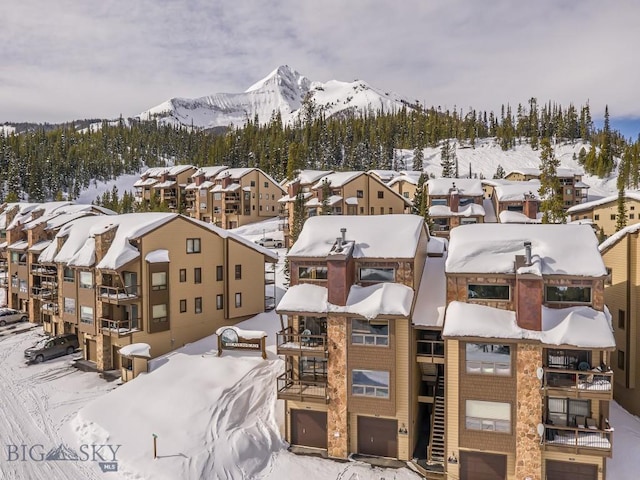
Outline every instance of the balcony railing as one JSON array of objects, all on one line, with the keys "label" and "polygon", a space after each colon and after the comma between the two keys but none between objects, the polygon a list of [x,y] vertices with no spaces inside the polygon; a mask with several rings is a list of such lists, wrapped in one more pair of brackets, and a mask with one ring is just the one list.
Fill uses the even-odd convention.
[{"label": "balcony railing", "polygon": [[278,354],[290,355],[323,356],[327,356],[327,339],[326,334],[316,335],[305,332],[299,333],[294,331],[291,327],[287,327],[285,330],[277,333],[277,350]]},{"label": "balcony railing", "polygon": [[100,329],[101,333],[116,336],[121,336],[128,335],[134,331],[138,331],[141,324],[141,319],[115,320],[108,318],[100,318]]},{"label": "balcony railing", "polygon": [[99,285],[99,299],[106,302],[113,303],[120,303],[130,301],[136,301],[139,297],[140,285],[130,286],[118,286],[118,287]]},{"label": "balcony railing", "polygon": [[277,381],[278,395],[279,399],[328,403],[327,388],[327,378],[319,375],[316,379],[302,380],[293,378],[293,372],[290,370],[278,377]]},{"label": "balcony railing", "polygon": [[417,339],[417,355],[422,356],[426,356],[439,357],[443,358],[445,353],[444,346],[444,340]]},{"label": "balcony railing", "polygon": [[47,303],[43,303],[41,306],[41,311],[45,313],[56,315],[58,314],[59,310],[58,304],[49,302]]},{"label": "balcony railing", "polygon": [[45,298],[50,298],[54,296],[54,290],[50,288],[38,287],[32,287],[31,290],[31,295],[36,298],[47,299]]},{"label": "balcony railing", "polygon": [[582,453],[603,454],[611,457],[613,436],[613,429],[600,429],[596,426],[582,428],[558,426],[554,425],[545,425],[544,442],[545,448],[552,447],[556,447],[577,454]]},{"label": "balcony railing", "polygon": [[225,194],[225,202],[228,203],[235,203],[240,202],[240,196],[238,195],[231,195],[227,194],[226,196]]},{"label": "balcony railing", "polygon": [[584,371],[559,369],[553,368],[544,368],[543,385],[546,390],[560,390],[564,393],[576,398],[583,397],[606,399],[612,399],[613,371],[608,371],[604,372],[599,369]]},{"label": "balcony railing", "polygon": [[9,283],[8,278],[9,277],[4,276],[2,277],[0,277],[0,288],[7,288]]},{"label": "balcony railing", "polygon": [[32,274],[44,276],[57,276],[57,269],[49,266],[45,266],[40,264],[32,264],[31,271]]}]

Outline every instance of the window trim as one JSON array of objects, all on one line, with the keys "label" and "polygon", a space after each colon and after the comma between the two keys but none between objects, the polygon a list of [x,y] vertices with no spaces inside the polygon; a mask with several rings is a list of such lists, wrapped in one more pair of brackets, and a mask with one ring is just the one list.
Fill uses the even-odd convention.
[{"label": "window trim", "polygon": [[[470,300],[486,301],[497,302],[508,302],[512,300],[512,290],[510,284],[498,284],[476,283],[467,283],[467,299]],[[470,289],[471,286],[490,287],[506,287],[508,290],[508,298],[488,297],[473,297],[469,295]]]},{"label": "window trim", "polygon": [[[313,265],[308,266],[300,265],[298,268],[298,279],[308,281],[306,280],[319,281],[326,281],[328,278],[328,270],[327,266]],[[302,276],[300,272],[304,270],[308,272],[309,276]],[[324,276],[318,277],[318,271],[324,272]]]},{"label": "window trim", "polygon": [[[593,300],[593,288],[590,286],[580,286],[558,285],[544,285],[544,299],[545,303],[558,304],[571,304],[590,305]],[[567,300],[549,300],[548,295],[548,289],[553,288],[560,288],[560,287],[568,289],[572,288],[579,289],[589,289],[589,301]]]},{"label": "window trim", "polygon": [[[164,271],[161,271],[157,272],[152,272],[151,275],[151,287],[152,291],[156,291],[165,290],[168,288],[168,272]],[[164,283],[160,283],[156,284],[154,278],[154,276],[158,276],[156,275],[160,275],[164,276]]]},{"label": "window trim", "polygon": [[[358,279],[360,282],[373,283],[394,283],[396,276],[396,267],[376,267],[358,266]],[[382,280],[362,279],[362,270],[371,270],[382,271],[382,270],[386,271],[391,270],[392,272],[392,280]]]},{"label": "window trim", "polygon": [[[373,347],[389,348],[390,338],[389,320],[371,320],[356,318],[351,318],[351,344],[356,346]],[[385,335],[374,333],[358,333],[354,328],[354,322],[366,322],[370,327],[373,321],[381,325],[386,323],[387,334]],[[356,342],[354,338],[361,338],[362,342]],[[367,343],[367,339],[373,340],[373,343]],[[383,343],[378,343],[379,339]]]},{"label": "window trim", "polygon": [[[167,321],[168,321],[168,305],[165,303],[161,304],[155,304],[151,306],[151,318],[153,323],[163,323]],[[155,307],[162,307],[160,306],[164,307],[164,316],[160,317],[160,316],[156,317]]]},{"label": "window trim", "polygon": [[187,280],[186,268],[183,268],[179,270],[179,282],[182,283],[186,282]]},{"label": "window trim", "polygon": [[240,264],[236,264],[234,267],[234,279],[237,280],[241,280],[242,278],[242,265]]},{"label": "window trim", "polygon": [[[464,430],[496,433],[510,435],[512,434],[512,411],[513,407],[511,403],[471,399],[466,399],[465,402]],[[505,420],[505,418],[470,415],[471,408],[474,404],[480,410],[483,406],[488,409],[493,404],[493,408],[497,409],[499,404],[503,409],[505,405],[508,407],[509,419]],[[498,429],[498,425],[508,426],[508,428]],[[474,428],[474,426],[478,421],[480,428]]]},{"label": "window trim", "polygon": [[196,314],[200,314],[203,312],[203,308],[202,297],[195,297],[194,304],[194,313]]},{"label": "window trim", "polygon": [[[93,325],[95,321],[95,312],[93,307],[88,306],[84,305],[80,305],[80,323],[82,323],[88,325]],[[83,310],[87,310],[85,309],[91,310],[91,318],[90,320],[85,317],[84,314]]]},{"label": "window trim", "polygon": [[[497,377],[508,377],[512,376],[512,364],[511,345],[502,343],[503,344],[484,342],[467,342],[465,345],[465,373],[468,375],[473,375]],[[505,347],[509,349],[508,359],[509,357],[508,370],[507,372],[505,368],[500,369],[500,365],[507,365],[506,363],[494,361],[472,360],[469,359],[469,346],[474,345],[493,347]],[[472,370],[470,370],[470,365],[478,365]]]},{"label": "window trim", "polygon": [[224,307],[224,295],[222,294],[217,294],[216,297],[216,310],[222,310]]},{"label": "window trim", "polygon": [[186,313],[187,311],[187,299],[180,299],[179,304],[179,312],[182,313]]},{"label": "window trim", "polygon": [[201,238],[187,238],[186,241],[186,253],[189,254],[196,254],[201,253]]},{"label": "window trim", "polygon": [[[78,287],[84,289],[89,289],[94,288],[94,282],[95,278],[93,272],[84,270],[79,272],[79,278]],[[90,284],[84,283],[83,282],[82,278],[83,274],[87,275],[87,274],[91,276],[91,280]]]},{"label": "window trim", "polygon": [[235,295],[235,308],[241,308],[242,306],[242,293],[240,292],[236,292]]},{"label": "window trim", "polygon": [[224,279],[224,269],[223,265],[217,265],[216,268],[216,281],[223,281]]},{"label": "window trim", "polygon": [[[352,396],[357,397],[372,398],[384,400],[390,399],[391,381],[391,375],[390,371],[384,370],[375,370],[355,368],[351,370],[351,386],[350,391]],[[354,374],[357,372],[361,372],[382,373],[386,373],[387,377],[387,386],[376,386],[354,383]],[[355,393],[353,388],[362,388],[364,393]],[[386,390],[386,395],[377,395],[378,390],[382,391]],[[367,394],[367,389],[373,389],[373,394]]]},{"label": "window trim", "polygon": [[200,267],[194,267],[194,284],[201,284],[202,282],[202,268]]}]

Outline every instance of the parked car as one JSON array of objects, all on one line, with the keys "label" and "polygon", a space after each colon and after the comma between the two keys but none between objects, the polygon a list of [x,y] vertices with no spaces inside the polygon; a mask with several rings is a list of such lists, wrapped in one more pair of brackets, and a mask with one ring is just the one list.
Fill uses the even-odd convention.
[{"label": "parked car", "polygon": [[262,238],[255,241],[258,245],[268,248],[282,248],[284,244],[282,240],[266,237],[267,238]]},{"label": "parked car", "polygon": [[74,334],[63,334],[58,336],[45,338],[32,347],[25,350],[24,355],[29,361],[33,361],[39,363],[52,358],[73,353],[79,348],[78,336]]},{"label": "parked car", "polygon": [[22,322],[27,321],[28,318],[26,313],[21,311],[10,308],[0,308],[0,326],[4,326],[11,323]]}]

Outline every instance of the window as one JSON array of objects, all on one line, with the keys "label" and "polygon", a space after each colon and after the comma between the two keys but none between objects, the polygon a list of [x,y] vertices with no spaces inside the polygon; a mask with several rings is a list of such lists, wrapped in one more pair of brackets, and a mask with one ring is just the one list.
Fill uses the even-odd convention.
[{"label": "window", "polygon": [[507,205],[507,211],[518,212],[523,212],[523,205]]},{"label": "window", "polygon": [[312,266],[304,267],[300,266],[298,270],[298,278],[301,279],[322,280],[326,280],[328,277],[328,272],[327,267],[321,266]]},{"label": "window", "polygon": [[465,348],[466,360],[466,372],[469,374],[480,374],[504,376],[509,376],[511,373],[511,365],[510,346],[501,344],[489,344],[467,343]]},{"label": "window", "polygon": [[352,372],[352,384],[351,391],[353,396],[365,396],[385,399],[389,398],[389,371],[357,370],[353,369]]},{"label": "window", "polygon": [[617,363],[618,369],[625,371],[625,352],[621,350],[617,350]]},{"label": "window", "polygon": [[579,365],[586,363],[588,368],[591,363],[591,352],[587,350],[549,349],[546,354],[546,366],[553,368],[556,368],[568,370],[580,370]]},{"label": "window", "polygon": [[380,209],[380,214],[383,215],[384,213],[384,207],[381,206]]},{"label": "window", "polygon": [[238,265],[235,265],[235,278],[236,280],[240,280],[242,277],[242,267],[240,264],[236,264]]},{"label": "window", "polygon": [[269,184],[266,180],[264,183],[264,187],[267,188],[269,187]]},{"label": "window", "polygon": [[180,269],[179,272],[179,281],[182,283],[186,282],[186,269]]},{"label": "window", "polygon": [[196,297],[195,300],[195,313],[198,314],[202,313],[202,297]]},{"label": "window", "polygon": [[198,267],[194,268],[194,283],[198,284],[201,283],[202,283],[202,276],[201,267]]},{"label": "window", "polygon": [[577,426],[576,416],[589,417],[591,416],[590,400],[576,400],[564,398],[557,398],[549,397],[547,403],[547,421],[553,425],[568,426],[572,427]]},{"label": "window", "polygon": [[618,328],[624,330],[626,327],[626,315],[624,310],[619,309],[618,312]]},{"label": "window", "polygon": [[[275,200],[275,194],[272,194],[272,200]],[[275,210],[275,207],[274,208]]]},{"label": "window", "polygon": [[631,206],[629,207],[631,211],[634,211],[635,210],[635,206]]},{"label": "window", "polygon": [[393,208],[391,207],[388,208],[388,213],[391,214],[393,214]]},{"label": "window", "polygon": [[257,186],[256,185],[255,181],[253,180],[250,181],[250,186],[253,187]]},{"label": "window", "polygon": [[213,196],[214,201],[218,201],[222,199],[222,194],[219,192],[215,192]]},{"label": "window", "polygon": [[629,213],[629,219],[633,220],[634,218],[635,220],[635,214],[631,213],[630,215]]},{"label": "window", "polygon": [[546,301],[549,302],[583,303],[591,303],[591,288],[589,287],[550,286],[546,286],[545,290],[546,294]]},{"label": "window", "polygon": [[222,281],[223,279],[223,267],[222,265],[218,265],[217,267],[216,265],[216,280],[218,281]]},{"label": "window", "polygon": [[364,267],[359,269],[359,277],[360,281],[365,282],[395,282],[395,272],[394,268],[370,268]]},{"label": "window", "polygon": [[20,254],[17,252],[11,252],[11,263],[16,264],[19,262]]},{"label": "window", "polygon": [[407,199],[409,198],[409,192],[403,192],[403,197]]},{"label": "window", "polygon": [[384,191],[378,191],[377,194],[377,198],[380,199],[384,198]]},{"label": "window", "polygon": [[76,303],[75,298],[64,297],[64,313],[75,315],[76,313]]},{"label": "window", "polygon": [[80,317],[81,323],[88,324],[90,325],[93,324],[94,320],[93,308],[91,307],[85,306],[81,306],[80,309]]},{"label": "window", "polygon": [[616,214],[611,214],[610,217],[611,220],[616,220]]},{"label": "window", "polygon": [[362,198],[364,197],[364,193],[363,190],[357,190],[356,195],[357,198]]},{"label": "window", "polygon": [[79,284],[80,288],[93,288],[93,276],[92,272],[86,271],[80,271]]},{"label": "window", "polygon": [[599,214],[595,214],[594,216],[594,220],[598,221],[599,219]]},{"label": "window", "polygon": [[478,223],[477,222],[477,218],[473,217],[461,217],[460,222],[461,220],[461,225],[472,224]]},{"label": "window", "polygon": [[165,304],[152,305],[152,315],[153,323],[157,323],[166,322],[168,318],[167,317],[167,305]]},{"label": "window", "polygon": [[236,293],[235,296],[235,306],[236,308],[240,308],[242,305],[242,294],[240,293]]},{"label": "window", "polygon": [[222,294],[218,294],[217,296],[216,294],[216,309],[219,310],[223,309],[223,296]]},{"label": "window", "polygon": [[201,251],[201,243],[200,238],[188,238],[187,241],[186,249],[188,254],[195,253],[200,253]]},{"label": "window", "polygon": [[511,433],[511,405],[508,403],[471,400],[466,400],[465,405],[466,414],[465,417],[465,425],[466,429],[471,430],[490,431],[494,432]]},{"label": "window", "polygon": [[566,195],[572,195],[572,190],[571,188],[567,188],[566,191]]},{"label": "window", "polygon": [[445,198],[434,198],[432,199],[431,200],[431,206],[446,206],[447,204],[447,199]]},{"label": "window", "polygon": [[352,332],[351,334],[352,344],[374,346],[388,346],[389,342],[389,326],[387,320],[374,320],[370,321],[362,319],[352,319]]},{"label": "window", "polygon": [[64,267],[63,274],[63,281],[65,282],[69,282],[73,283],[75,280],[74,270],[73,269],[68,267]]},{"label": "window", "polygon": [[187,300],[185,299],[181,299],[179,305],[180,313],[185,313],[187,310]]},{"label": "window", "polygon": [[167,290],[167,272],[153,272],[152,275],[152,290]]},{"label": "window", "polygon": [[473,197],[460,197],[459,200],[459,205],[460,207],[475,203]]},{"label": "window", "polygon": [[605,285],[612,285],[612,268],[608,267],[606,269],[607,275],[605,279]]},{"label": "window", "polygon": [[468,299],[485,300],[510,300],[510,289],[509,285],[494,285],[472,284],[468,284]]}]

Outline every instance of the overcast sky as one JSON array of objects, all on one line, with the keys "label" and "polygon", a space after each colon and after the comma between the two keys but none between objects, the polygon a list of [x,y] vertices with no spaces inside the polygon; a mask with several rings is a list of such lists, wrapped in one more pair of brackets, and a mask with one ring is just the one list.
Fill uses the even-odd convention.
[{"label": "overcast sky", "polygon": [[588,0],[487,1],[469,0],[324,0],[313,2],[302,0],[186,0],[103,0],[99,2],[75,0],[20,0],[0,8],[0,121],[56,122],[84,118],[132,116],[175,96],[196,97],[219,92],[241,92],[281,64],[287,64],[314,81],[365,79],[372,86],[435,106],[499,110],[502,103],[524,104],[534,95],[540,103],[551,100],[564,105],[590,103],[594,117],[601,116],[607,103],[613,117],[640,117],[640,63],[636,62],[640,43],[640,2]]}]

